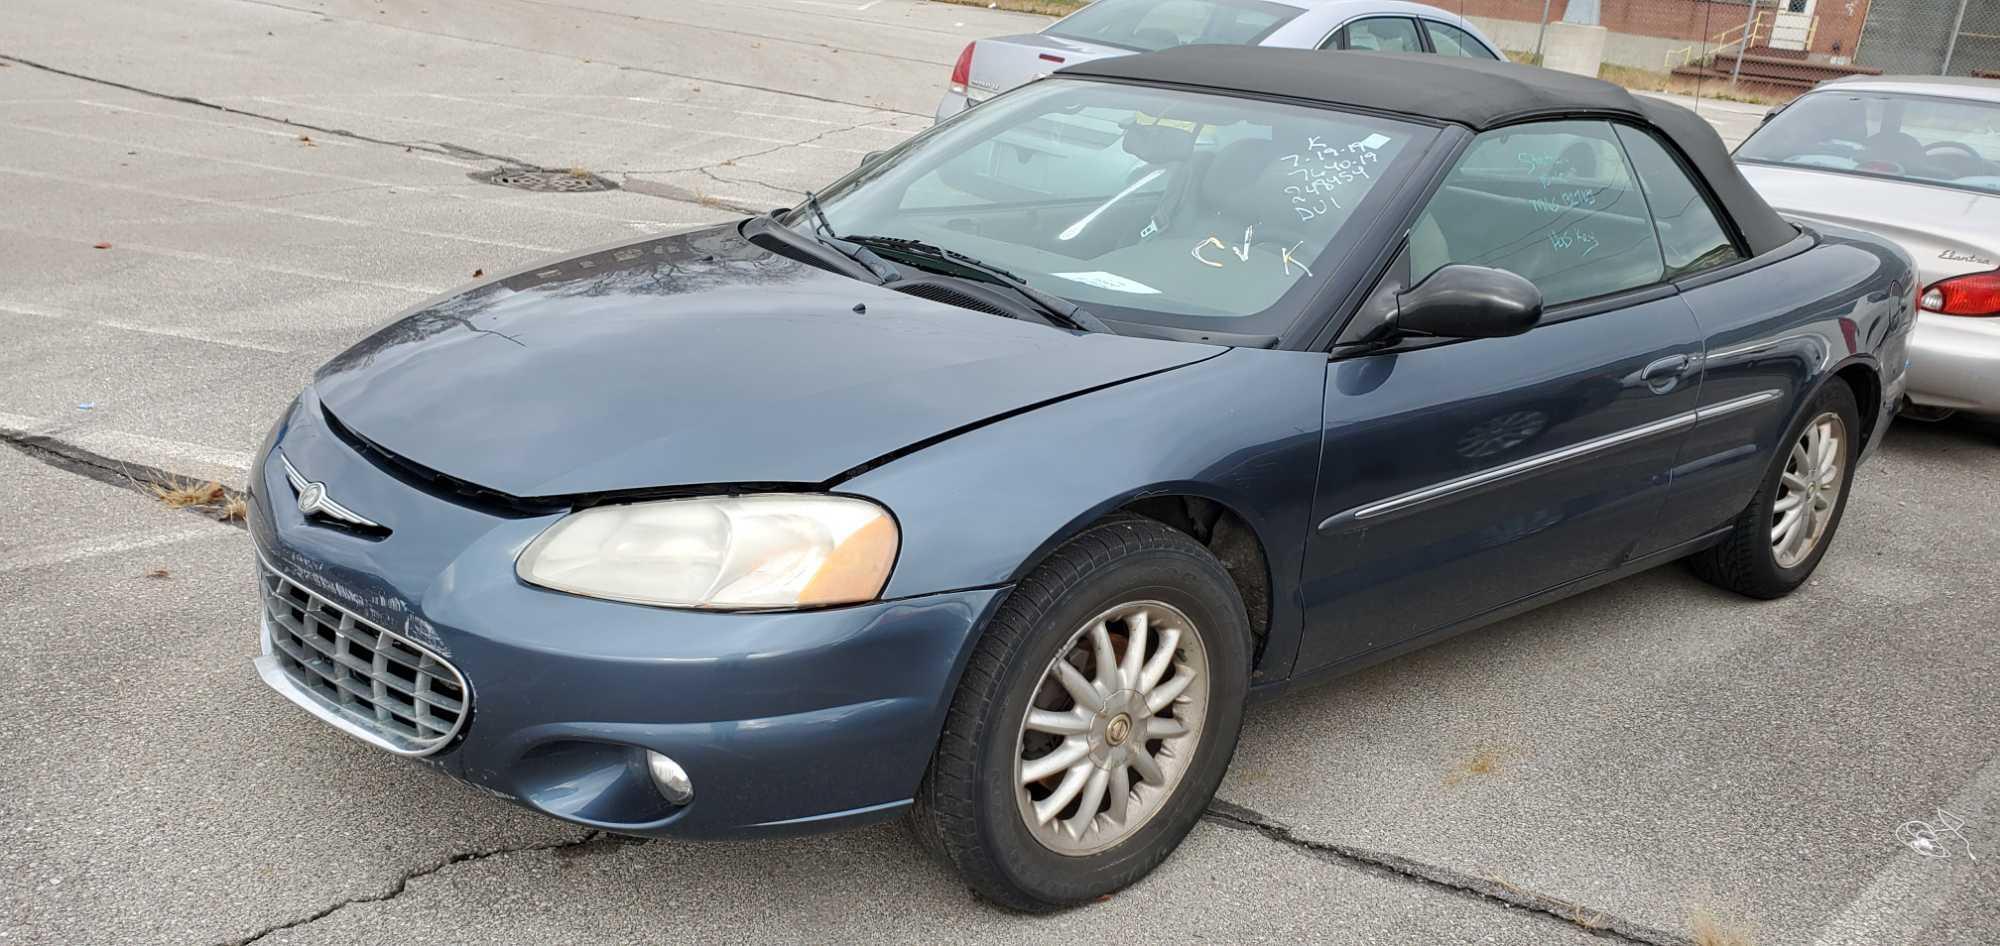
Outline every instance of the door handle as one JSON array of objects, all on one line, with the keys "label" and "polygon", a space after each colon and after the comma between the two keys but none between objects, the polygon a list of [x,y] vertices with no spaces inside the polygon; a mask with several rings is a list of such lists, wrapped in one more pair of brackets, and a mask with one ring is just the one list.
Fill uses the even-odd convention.
[{"label": "door handle", "polygon": [[1679,375],[1687,366],[1692,359],[1686,354],[1678,354],[1656,360],[1647,365],[1641,375],[1643,379],[1650,381],[1664,375]]},{"label": "door handle", "polygon": [[1688,354],[1677,354],[1658,359],[1648,364],[1640,374],[1640,379],[1654,394],[1664,394],[1674,389],[1693,361]]}]

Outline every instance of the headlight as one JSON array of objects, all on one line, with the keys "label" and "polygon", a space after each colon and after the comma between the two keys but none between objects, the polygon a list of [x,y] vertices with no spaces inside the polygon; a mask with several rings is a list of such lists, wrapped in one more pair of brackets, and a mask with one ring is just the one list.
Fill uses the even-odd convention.
[{"label": "headlight", "polygon": [[876,599],[886,582],[898,550],[899,531],[886,510],[864,499],[823,495],[755,494],[610,505],[585,509],[558,521],[532,542],[517,561],[517,575],[528,583],[575,594],[662,606],[720,609],[768,609],[846,604]]}]

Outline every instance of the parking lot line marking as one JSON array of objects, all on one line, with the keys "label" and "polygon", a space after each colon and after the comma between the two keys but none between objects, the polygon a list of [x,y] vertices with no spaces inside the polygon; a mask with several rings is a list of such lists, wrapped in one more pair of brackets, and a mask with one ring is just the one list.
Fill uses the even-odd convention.
[{"label": "parking lot line marking", "polygon": [[412,117],[385,115],[380,113],[268,96],[250,96],[247,100],[257,104],[278,106],[287,109],[313,111],[342,116],[370,119],[380,122],[425,126],[476,135],[495,135],[550,144],[566,148],[575,146],[573,139],[548,136],[483,125],[475,125]]},{"label": "parking lot line marking", "polygon": [[828,0],[793,0],[800,4],[858,11],[865,11],[877,5],[881,0],[874,0],[856,5]]},{"label": "parking lot line marking", "polygon": [[179,338],[209,344],[276,354],[290,354],[289,349],[252,342],[215,337],[202,333],[168,327],[144,325],[123,320],[93,318],[73,313],[56,311],[24,304],[0,300],[0,312],[9,312],[25,316],[81,323],[119,330]]},{"label": "parking lot line marking", "polygon": [[[867,154],[867,150],[809,143],[804,141],[743,134],[734,132],[697,128],[601,115],[589,115],[588,120],[599,121],[716,137],[730,138],[786,146],[855,154]],[[577,118],[576,112],[499,102],[468,99],[440,93],[426,93],[429,98],[512,109],[534,113]],[[276,104],[292,104],[267,99]]]},{"label": "parking lot line marking", "polygon": [[[251,125],[197,118],[190,116],[141,109],[90,100],[75,100],[78,104],[190,123],[201,124],[290,139],[300,139],[301,132],[259,128]],[[413,151],[408,153],[408,158],[442,164],[465,170],[481,170],[484,165],[428,153]],[[348,148],[364,147],[375,142],[344,140],[336,136],[323,135],[313,140],[315,145]],[[247,115],[254,121],[267,122],[271,120]]]},{"label": "parking lot line marking", "polygon": [[90,539],[76,542],[25,548],[0,558],[0,573],[71,563],[92,558],[229,534],[229,527],[219,525],[210,527],[193,527],[163,533],[157,530],[136,531],[115,536]]},{"label": "parking lot line marking", "polygon": [[[77,99],[76,104],[113,111],[141,115],[186,123],[199,124],[265,136],[296,140],[303,134],[297,130],[286,131],[240,123],[228,122],[137,108],[88,99]],[[315,139],[315,145],[333,147],[361,147],[359,143],[331,138]]]},{"label": "parking lot line marking", "polygon": [[[668,222],[639,219],[551,205],[532,204],[471,195],[443,187],[380,180],[326,172],[320,172],[224,157],[74,132],[67,132],[42,126],[17,122],[0,122],[0,126],[62,138],[111,145],[128,150],[144,151],[186,158],[212,164],[231,165],[300,176],[390,188],[416,193],[435,194],[508,208],[515,211],[528,210],[622,223],[655,223],[671,226]],[[466,187],[484,187],[468,181]]]},{"label": "parking lot line marking", "polygon": [[[171,248],[122,239],[116,246],[121,250],[224,265],[237,269],[245,269],[405,292],[425,296],[438,295],[448,288],[379,281],[258,262],[232,257]],[[44,240],[56,240],[90,245],[93,241],[87,237],[73,237],[0,224],[0,230],[23,234]]]},{"label": "parking lot line marking", "polygon": [[[812,117],[808,115],[780,113],[698,103],[658,99],[647,96],[594,93],[567,94],[511,91],[485,93],[477,92],[457,93],[470,101],[515,98],[573,101],[595,99],[625,101],[679,108],[724,112],[741,116],[773,119],[802,124],[847,126],[853,123],[849,121]],[[314,92],[308,97],[313,100],[352,99],[427,98],[439,93],[428,92]],[[884,121],[911,117],[909,113],[866,106],[842,105],[865,115],[880,115]],[[226,96],[213,100],[218,102],[237,101],[257,101],[255,96]],[[826,111],[819,100],[811,100],[808,105],[822,112]],[[885,131],[902,131],[898,129],[881,128]],[[861,126],[873,129],[879,126]]]},{"label": "parking lot line marking", "polygon": [[[1954,894],[1955,882],[1972,883],[1974,862],[1963,857],[1940,860],[1914,854],[1893,836],[1894,825],[1882,826],[1884,850],[1893,852],[1887,864],[1849,905],[1820,928],[1811,941],[1814,946],[1865,946],[1905,940],[1908,936],[1929,929],[1929,923]],[[1936,807],[1965,816],[1973,841],[1987,856],[2000,857],[1994,845],[1994,818],[2000,815],[2000,755],[1988,760],[1949,800]],[[1933,806],[1925,802],[1911,816],[1928,816]]]},{"label": "parking lot line marking", "polygon": [[400,227],[363,220],[220,198],[203,197],[126,184],[119,184],[1,165],[0,173],[4,173],[55,181],[71,185],[142,194],[168,199],[347,226],[355,226],[408,235],[548,253],[560,252],[563,248],[493,239],[422,229]]},{"label": "parking lot line marking", "polygon": [[53,437],[59,433],[63,442],[104,457],[119,457],[156,467],[171,468],[174,464],[157,462],[162,459],[191,462],[228,470],[240,476],[246,476],[252,464],[252,455],[248,452],[118,430],[106,427],[80,426],[65,426],[52,419],[0,412],[0,432],[19,437]]}]

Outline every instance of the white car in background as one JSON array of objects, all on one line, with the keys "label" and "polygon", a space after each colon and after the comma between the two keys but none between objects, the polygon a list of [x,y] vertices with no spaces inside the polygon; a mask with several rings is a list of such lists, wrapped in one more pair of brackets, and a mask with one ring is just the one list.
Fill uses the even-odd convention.
[{"label": "white car in background", "polygon": [[1872,231],[1899,244],[1917,262],[1920,280],[1919,315],[1911,340],[1907,417],[1938,420],[1956,411],[2000,416],[2000,82],[1972,77],[1851,77],[1821,85],[1766,117],[1765,122],[1734,154],[1745,177],[1780,213]]},{"label": "white car in background", "polygon": [[995,95],[1070,64],[1194,44],[1260,45],[1277,47],[1368,50],[1502,59],[1500,48],[1459,15],[1436,7],[1400,0],[1097,0],[1037,33],[981,39],[967,45],[954,65],[948,91],[936,109],[939,122]]}]

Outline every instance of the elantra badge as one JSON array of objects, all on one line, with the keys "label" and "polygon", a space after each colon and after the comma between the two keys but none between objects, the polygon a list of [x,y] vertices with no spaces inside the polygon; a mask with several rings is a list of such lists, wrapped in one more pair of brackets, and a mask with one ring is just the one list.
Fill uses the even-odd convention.
[{"label": "elantra badge", "polygon": [[318,515],[353,526],[374,529],[383,529],[381,525],[350,510],[330,498],[324,483],[309,480],[294,467],[281,453],[279,457],[284,467],[287,478],[297,495],[297,506],[301,514],[308,517]]}]

